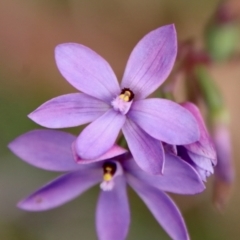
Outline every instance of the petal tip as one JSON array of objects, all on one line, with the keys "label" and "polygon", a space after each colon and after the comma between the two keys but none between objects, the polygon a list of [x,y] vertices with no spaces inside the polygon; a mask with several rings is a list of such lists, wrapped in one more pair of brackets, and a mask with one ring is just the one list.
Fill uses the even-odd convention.
[{"label": "petal tip", "polygon": [[44,211],[51,209],[51,206],[50,208],[46,206],[45,206],[44,202],[41,198],[40,196],[34,199],[28,198],[22,200],[18,202],[16,206],[20,209],[27,211],[35,212]]},{"label": "petal tip", "polygon": [[63,58],[65,54],[68,55],[69,50],[73,47],[75,46],[76,47],[81,44],[69,42],[67,43],[62,43],[57,45],[54,50],[55,58],[57,66],[58,66],[58,62]]},{"label": "petal tip", "polygon": [[173,23],[163,26],[170,29],[171,27],[171,31],[172,30],[176,32],[176,28],[174,23]]},{"label": "petal tip", "polygon": [[20,136],[16,138],[9,143],[8,144],[7,146],[9,150],[17,156],[18,156],[17,153],[17,152],[19,145],[19,141],[18,141],[21,136]]},{"label": "petal tip", "polygon": [[162,27],[159,28],[165,28],[165,30],[174,35],[176,45],[177,43],[177,35],[176,37],[177,33],[176,28],[174,23],[166,25]]},{"label": "petal tip", "polygon": [[59,44],[55,46],[54,51],[56,55],[57,53],[61,47],[62,45],[63,44]]},{"label": "petal tip", "polygon": [[7,146],[9,150],[13,152],[14,150],[14,140],[10,142]]},{"label": "petal tip", "polygon": [[69,42],[71,43],[61,43],[55,46],[55,50],[54,48],[55,53],[59,53],[57,52],[61,51],[61,49],[69,45],[73,45],[77,43],[73,43]]},{"label": "petal tip", "polygon": [[40,107],[39,108],[35,110],[26,116],[30,119],[37,124],[43,127],[55,129],[60,127],[55,126],[51,121],[51,123],[46,121],[43,119],[42,118],[40,112],[38,111]]},{"label": "petal tip", "polygon": [[34,121],[34,113],[35,111],[32,112],[27,115],[28,118]]},{"label": "petal tip", "polygon": [[18,202],[16,206],[17,208],[25,210],[24,205],[21,200],[20,202]]},{"label": "petal tip", "polygon": [[22,200],[18,202],[16,206],[18,206],[16,207],[22,210],[29,211],[35,211],[29,207],[28,204],[26,204],[24,200]]},{"label": "petal tip", "polygon": [[41,120],[40,122],[36,113],[37,111],[37,109],[31,112],[31,113],[26,116],[34,122],[42,126],[44,126],[41,122]]},{"label": "petal tip", "polygon": [[32,208],[27,205],[25,205],[25,204],[20,202],[20,203],[17,204],[17,208],[18,208],[25,211],[33,212],[44,211],[44,209],[38,209]]}]

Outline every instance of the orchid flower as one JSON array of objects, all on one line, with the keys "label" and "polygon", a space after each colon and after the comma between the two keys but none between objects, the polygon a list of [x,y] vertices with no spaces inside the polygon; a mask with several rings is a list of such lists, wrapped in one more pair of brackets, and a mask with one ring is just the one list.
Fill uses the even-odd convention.
[{"label": "orchid flower", "polygon": [[138,165],[144,170],[153,174],[162,174],[165,158],[163,147],[160,141],[175,145],[191,144],[199,139],[199,131],[197,123],[191,113],[178,104],[169,100],[156,98],[144,99],[156,90],[167,78],[174,64],[177,52],[177,44],[176,33],[174,25],[167,25],[152,31],[142,38],[133,50],[130,56],[120,86],[110,64],[95,52],[87,47],[76,43],[66,43],[58,45],[55,50],[55,55],[57,66],[61,74],[68,82],[82,93],[75,93],[63,95],[52,99],[43,104],[29,115],[31,119],[42,126],[50,128],[65,128],[90,123],[80,134],[76,141],[76,152],[82,159],[95,159],[107,152],[114,144],[121,129],[133,156]]},{"label": "orchid flower", "polygon": [[172,239],[177,240],[188,240],[189,236],[182,216],[176,205],[164,191],[167,191],[180,194],[195,194],[204,190],[204,186],[199,176],[193,168],[187,163],[181,160],[176,156],[170,154],[166,154],[167,161],[166,162],[164,175],[151,175],[143,171],[134,161],[130,153],[126,153],[124,149],[116,146],[99,159],[92,160],[86,165],[87,160],[79,159],[74,159],[74,154],[72,152],[72,144],[76,139],[76,137],[68,133],[52,130],[35,130],[24,134],[12,141],[9,145],[11,151],[28,163],[36,167],[52,171],[65,171],[66,173],[54,180],[50,182],[18,203],[19,208],[30,211],[42,211],[51,209],[59,206],[75,198],[94,185],[100,184],[100,193],[97,205],[96,214],[96,226],[98,239],[103,240],[122,240],[126,239],[130,222],[130,213],[126,187],[126,183],[131,186],[145,203],[157,221],[162,226]]},{"label": "orchid flower", "polygon": [[193,104],[193,103],[188,102],[181,104],[183,107],[191,112],[195,118],[198,124],[200,131],[200,138],[197,142],[190,144],[182,146],[178,146],[177,149],[177,153],[181,158],[185,160],[193,166],[198,172],[202,178],[203,181],[206,181],[206,178],[210,176],[210,175],[214,173],[214,168],[212,167],[216,166],[217,162],[217,157],[215,148],[212,140],[205,125],[204,121],[200,112],[196,105]]}]

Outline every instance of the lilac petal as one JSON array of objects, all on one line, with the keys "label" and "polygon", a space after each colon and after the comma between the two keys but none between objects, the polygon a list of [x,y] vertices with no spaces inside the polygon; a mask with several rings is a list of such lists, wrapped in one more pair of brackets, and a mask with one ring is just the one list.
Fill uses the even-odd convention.
[{"label": "lilac petal", "polygon": [[152,175],[145,172],[140,169],[134,161],[128,160],[124,161],[123,165],[125,170],[128,174],[126,176],[131,175],[137,178],[141,181],[160,190],[180,194],[195,194],[204,191],[205,187],[200,177],[193,167],[192,167],[187,163],[183,161],[179,158],[171,154],[166,153],[165,157],[166,157],[165,165],[164,170],[164,175]]},{"label": "lilac petal", "polygon": [[101,168],[92,168],[94,169],[89,169],[85,171],[79,171],[71,172],[60,177],[49,183],[18,203],[18,207],[25,210],[32,211],[42,211],[57,207],[75,198],[94,185],[101,181],[102,176],[102,172]]},{"label": "lilac petal", "polygon": [[211,159],[208,158],[191,152],[189,151],[188,150],[188,154],[192,161],[199,167],[208,171],[212,173],[214,172],[213,165]]},{"label": "lilac petal", "polygon": [[110,148],[111,149],[99,157],[94,159],[84,160],[86,159],[81,159],[78,155],[76,151],[76,142],[74,142],[72,146],[72,149],[75,161],[78,163],[82,164],[86,164],[90,163],[97,162],[109,159],[123,154],[127,152],[127,150],[117,145],[114,145]]},{"label": "lilac petal", "polygon": [[188,232],[183,218],[179,210],[175,204],[170,197],[163,192],[155,188],[143,183],[136,178],[132,177],[128,179],[128,182],[131,186],[145,203],[155,218],[163,228],[169,235],[173,240],[189,240]]},{"label": "lilac petal", "polygon": [[195,119],[190,112],[178,104],[172,101],[164,99],[143,99],[145,100],[134,101],[128,114],[128,117],[140,126],[146,132],[153,137],[157,139],[173,145],[179,145],[188,144],[194,142],[198,140],[200,136],[198,125]]},{"label": "lilac petal", "polygon": [[122,240],[126,239],[129,227],[130,221],[130,213],[127,195],[126,188],[126,184],[125,180],[123,176],[119,176],[114,179],[114,184],[115,184],[113,189],[109,191],[101,191],[98,202],[97,206],[96,215],[96,224],[98,236],[98,240]]},{"label": "lilac petal", "polygon": [[134,48],[130,56],[126,67],[121,85],[122,88],[129,88],[133,91],[135,95],[134,99],[142,99],[146,97],[153,92],[165,81],[173,67],[177,52],[177,46],[176,31],[174,25],[168,25],[159,28],[149,33],[141,39],[139,43]]},{"label": "lilac petal", "polygon": [[213,167],[212,160],[206,157],[193,153],[189,151],[183,146],[179,146],[177,147],[178,151],[178,156],[196,169],[199,174],[200,171],[207,174],[205,174],[207,177],[215,172]]},{"label": "lilac petal", "polygon": [[32,165],[44,169],[54,171],[69,171],[78,169],[79,165],[74,161],[71,149],[71,145],[73,141],[75,141],[76,137],[68,133],[54,130],[33,130],[22,135],[18,137],[9,144],[10,150],[20,158]]},{"label": "lilac petal", "polygon": [[162,174],[165,160],[164,155],[164,151],[162,145],[160,141],[158,141],[147,134],[136,125],[135,123],[128,119],[124,125],[122,130],[127,142],[131,152],[135,160],[141,169],[151,174]]},{"label": "lilac petal", "polygon": [[216,152],[212,141],[210,136],[209,135],[203,119],[199,110],[195,105],[189,102],[188,102],[181,104],[184,108],[190,111],[197,121],[200,132],[200,139],[195,143],[190,144],[184,146],[191,152],[200,155],[204,157],[212,159],[212,163],[213,162],[215,166],[217,162]]},{"label": "lilac petal", "polygon": [[113,146],[118,135],[120,130],[125,122],[126,116],[121,114],[117,112],[112,109],[110,110],[86,127],[82,132],[77,139],[76,144],[76,151],[80,158],[85,159],[94,159],[99,157],[104,154]]},{"label": "lilac petal", "polygon": [[112,99],[120,93],[120,88],[116,77],[112,69],[108,63],[99,55],[95,52],[89,48],[80,44],[74,43],[65,43],[57,46],[55,50],[55,57],[58,68],[61,73],[66,80],[73,86],[84,93],[110,103]]},{"label": "lilac petal", "polygon": [[45,127],[52,128],[61,128],[78,126],[84,124],[88,123],[95,120],[103,114],[109,109],[109,105],[97,99],[82,93],[74,93],[60,96],[52,99],[48,101],[39,107],[34,111],[27,116],[31,119],[38,124]]}]

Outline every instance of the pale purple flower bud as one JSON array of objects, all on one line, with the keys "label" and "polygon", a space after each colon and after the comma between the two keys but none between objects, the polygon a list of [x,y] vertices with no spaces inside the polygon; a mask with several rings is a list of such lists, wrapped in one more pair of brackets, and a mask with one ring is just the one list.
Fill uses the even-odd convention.
[{"label": "pale purple flower bud", "polygon": [[216,207],[220,210],[224,210],[224,209],[228,202],[230,197],[235,173],[233,163],[232,154],[231,139],[229,130],[227,124],[222,122],[217,124],[216,122],[215,126],[212,126],[212,134],[213,140],[215,144],[218,159],[218,163],[215,169],[214,190],[213,201]]},{"label": "pale purple flower bud", "polygon": [[218,178],[226,182],[232,183],[234,179],[234,173],[232,157],[232,150],[230,133],[228,128],[229,127],[224,124],[218,124],[212,128],[212,136],[215,146],[217,153],[218,164],[216,166],[215,170],[216,178]]},{"label": "pale purple flower bud", "polygon": [[192,103],[188,102],[182,104],[182,106],[191,112],[195,118],[198,124],[200,131],[200,139],[196,142],[191,144],[180,146],[178,146],[178,155],[182,157],[181,158],[185,160],[193,166],[194,166],[202,178],[203,181],[206,181],[207,177],[214,173],[214,168],[212,168],[216,165],[217,161],[216,151],[211,138],[206,127],[203,119],[201,115],[201,113],[197,107],[197,106]]}]

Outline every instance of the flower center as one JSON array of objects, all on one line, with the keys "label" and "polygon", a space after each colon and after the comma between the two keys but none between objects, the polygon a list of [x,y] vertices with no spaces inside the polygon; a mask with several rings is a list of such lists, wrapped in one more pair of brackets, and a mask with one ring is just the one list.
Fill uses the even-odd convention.
[{"label": "flower center", "polygon": [[117,169],[116,163],[112,162],[106,162],[105,164],[104,162],[103,169],[104,174],[103,177],[104,181],[110,181],[114,175]]},{"label": "flower center", "polygon": [[120,97],[123,101],[128,102],[132,101],[134,97],[134,93],[128,88],[124,88],[121,92],[120,96],[119,94],[119,99]]},{"label": "flower center", "polygon": [[134,98],[134,94],[129,88],[125,88],[121,91],[120,95],[115,98],[111,103],[111,104],[115,110],[120,112],[125,115],[129,110],[131,106],[133,98]]},{"label": "flower center", "polygon": [[109,191],[113,189],[114,185],[114,181],[115,177],[116,177],[123,174],[123,171],[121,166],[118,162],[112,161],[108,161],[103,164],[103,181],[100,185],[100,188],[104,191]]}]

